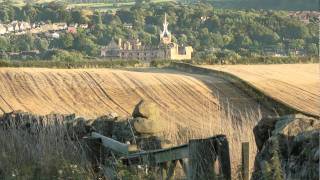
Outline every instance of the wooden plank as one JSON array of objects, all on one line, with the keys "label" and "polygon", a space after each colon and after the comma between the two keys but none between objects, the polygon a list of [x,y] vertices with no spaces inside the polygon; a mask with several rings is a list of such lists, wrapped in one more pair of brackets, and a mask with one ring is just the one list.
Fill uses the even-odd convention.
[{"label": "wooden plank", "polygon": [[189,155],[189,150],[187,146],[184,147],[169,149],[159,152],[155,154],[155,163],[160,163],[175,160],[184,159],[182,158],[187,158]]},{"label": "wooden plank", "polygon": [[249,180],[249,142],[243,142],[242,145],[242,176],[243,180]]},{"label": "wooden plank", "polygon": [[176,147],[163,149],[150,151],[137,153],[131,154],[126,158],[125,157],[124,162],[126,162],[129,164],[148,164],[154,166],[158,164],[170,161],[177,160],[185,158],[188,158],[189,152],[188,145],[186,144],[184,145],[178,146]]},{"label": "wooden plank", "polygon": [[129,145],[127,144],[121,143],[115,140],[104,136],[98,133],[92,131],[91,136],[95,138],[100,138],[103,146],[112,150],[118,153],[125,154],[123,155],[128,155],[129,151]]}]

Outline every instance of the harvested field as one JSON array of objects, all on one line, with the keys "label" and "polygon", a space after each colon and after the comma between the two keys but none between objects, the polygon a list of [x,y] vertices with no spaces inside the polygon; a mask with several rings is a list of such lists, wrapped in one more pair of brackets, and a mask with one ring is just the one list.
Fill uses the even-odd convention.
[{"label": "harvested field", "polygon": [[0,68],[0,113],[20,110],[42,115],[53,112],[66,114],[71,113],[88,118],[92,118],[114,112],[120,115],[129,115],[140,100],[149,100],[154,102],[160,107],[161,115],[168,122],[165,136],[176,144],[184,143],[190,138],[199,138],[219,134],[226,134],[229,140],[233,173],[237,172],[241,159],[241,142],[246,141],[251,142],[251,166],[252,168],[256,150],[252,130],[257,121],[263,116],[273,114],[269,110],[258,104],[256,100],[223,79],[213,76],[185,73],[173,70],[148,69],[136,71],[101,69],[67,69],[23,68]]},{"label": "harvested field", "polygon": [[285,104],[298,110],[304,112],[318,116],[320,116],[320,79],[319,64],[284,64],[282,65],[238,65],[216,66],[201,66],[203,67],[230,73],[237,76],[251,84],[264,93],[280,101]]},{"label": "harvested field", "polygon": [[[71,70],[55,69],[33,68],[0,68],[0,112],[9,112],[13,110],[19,110],[31,112],[42,115],[53,112],[60,113],[71,113],[88,118],[93,118],[111,112],[115,112],[121,115],[130,115],[136,105],[141,99],[153,101],[159,105],[163,113],[172,115],[184,124],[189,122],[191,126],[199,127],[199,122],[197,119],[205,117],[212,117],[216,119],[215,111],[227,108],[223,106],[243,112],[257,110],[259,106],[254,100],[233,88],[231,85],[218,78],[203,75],[179,74],[180,72],[169,70],[165,72],[158,70],[152,70],[155,72],[138,72],[118,70],[100,69],[79,69]],[[264,113],[268,110],[261,109]]]}]

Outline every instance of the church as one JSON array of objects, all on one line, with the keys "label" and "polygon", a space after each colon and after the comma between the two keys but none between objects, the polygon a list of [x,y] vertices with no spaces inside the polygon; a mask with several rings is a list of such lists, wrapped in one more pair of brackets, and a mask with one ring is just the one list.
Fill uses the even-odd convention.
[{"label": "church", "polygon": [[168,29],[167,15],[165,14],[163,26],[163,31],[160,32],[160,41],[158,47],[149,47],[144,45],[137,39],[132,39],[127,41],[123,41],[119,38],[117,42],[113,40],[106,46],[101,48],[101,56],[106,58],[115,59],[129,59],[144,60],[148,61],[153,60],[161,60],[165,59],[172,60],[186,60],[191,59],[191,56],[194,49],[190,46],[180,46],[176,43],[172,42],[171,37],[172,36]]}]

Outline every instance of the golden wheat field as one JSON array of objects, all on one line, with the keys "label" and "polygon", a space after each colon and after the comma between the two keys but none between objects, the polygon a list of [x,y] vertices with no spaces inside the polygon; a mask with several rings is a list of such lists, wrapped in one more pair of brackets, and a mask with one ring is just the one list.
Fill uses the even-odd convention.
[{"label": "golden wheat field", "polygon": [[284,64],[282,65],[238,65],[216,66],[201,66],[203,67],[213,69],[230,73],[239,77],[244,80],[248,82],[264,93],[300,111],[306,112],[315,115],[320,116],[320,68],[319,64]]},{"label": "golden wheat field", "polygon": [[[198,120],[200,118],[206,117],[215,119],[217,115],[215,112],[220,109],[230,108],[242,112],[259,108],[255,101],[243,93],[239,92],[229,84],[218,78],[201,75],[181,74],[181,72],[170,70],[166,71],[158,70],[143,72],[137,72],[120,70],[100,69],[77,69],[73,70],[53,69],[31,68],[0,68],[0,112],[9,112],[13,110],[19,110],[31,112],[38,114],[47,114],[52,112],[59,113],[74,113],[79,116],[93,118],[111,112],[115,112],[121,115],[129,115],[140,100],[151,100],[158,104],[164,114],[172,115],[179,123],[196,127],[202,127]],[[263,113],[268,111],[262,108]]]},{"label": "golden wheat field", "polygon": [[[252,129],[257,121],[264,116],[272,114],[269,110],[258,104],[256,100],[250,97],[221,78],[213,76],[189,74],[174,70],[148,69],[136,71],[103,69],[56,69],[34,68],[0,68],[0,113],[9,112],[15,110],[20,110],[43,115],[50,113],[71,113],[88,118],[94,118],[112,112],[125,116],[130,114],[141,99],[155,102],[160,107],[161,115],[167,122],[168,127],[165,135],[176,143],[184,143],[190,138],[206,137],[217,134],[225,134],[229,138],[233,173],[237,172],[237,168],[241,161],[241,142],[246,141],[251,142],[251,168],[252,168],[256,151]],[[178,131],[186,127],[190,132],[187,137],[176,136]]]}]

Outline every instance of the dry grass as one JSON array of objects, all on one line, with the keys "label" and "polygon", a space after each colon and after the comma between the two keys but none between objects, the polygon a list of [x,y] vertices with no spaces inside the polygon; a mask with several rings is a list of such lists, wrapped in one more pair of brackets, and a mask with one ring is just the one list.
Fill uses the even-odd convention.
[{"label": "dry grass", "polygon": [[216,66],[202,66],[204,67],[221,71],[227,72],[235,75],[250,83],[261,91],[270,96],[292,107],[301,111],[309,113],[315,115],[320,116],[320,68],[319,64],[283,64],[279,65],[238,65]]},{"label": "dry grass", "polygon": [[[254,166],[254,162],[257,151],[255,140],[253,132],[253,128],[262,117],[261,111],[258,109],[252,109],[242,113],[239,116],[238,112],[233,111],[233,107],[228,107],[228,110],[220,110],[219,112],[215,111],[215,113],[218,113],[218,119],[215,117],[206,116],[204,113],[200,121],[204,122],[200,124],[206,124],[201,129],[197,129],[187,128],[190,126],[186,123],[185,126],[179,126],[178,128],[172,123],[168,130],[162,136],[172,141],[174,145],[182,144],[187,143],[190,139],[205,138],[216,135],[221,134],[226,135],[229,142],[230,156],[233,180],[240,176],[241,156],[241,142],[250,142],[250,170],[252,173]],[[207,112],[212,111],[211,105],[207,104],[209,105],[203,107]],[[172,113],[171,116],[175,116]]]},{"label": "dry grass", "polygon": [[93,174],[90,165],[89,161],[87,161],[84,150],[78,141],[71,140],[68,135],[66,127],[61,125],[49,126],[43,128],[33,124],[30,129],[37,130],[32,132],[22,129],[17,126],[12,126],[6,129],[0,129],[0,179],[88,179],[88,180],[93,178]]},{"label": "dry grass", "polygon": [[104,69],[83,69],[65,70],[33,68],[0,68],[0,110],[6,112],[19,109],[43,115],[52,112],[67,114],[72,113],[82,116],[92,118],[112,112],[122,115],[129,115],[135,106],[141,99],[153,101],[160,107],[162,116],[167,122],[166,136],[176,144],[186,143],[190,138],[203,138],[219,134],[226,134],[229,141],[233,177],[237,173],[241,160],[241,142],[250,141],[250,161],[252,169],[256,152],[254,138],[252,130],[257,121],[262,117],[273,113],[258,104],[256,100],[219,77],[204,75],[187,74],[171,70],[152,70],[144,72],[138,72]]},{"label": "dry grass", "polygon": [[[173,121],[179,125],[183,125],[187,124],[194,129],[201,129],[207,127],[205,122],[201,120],[203,116],[215,119],[219,118],[218,113],[219,109],[225,109],[228,105],[220,102],[229,101],[233,111],[246,112],[248,109],[259,108],[259,104],[251,97],[235,88],[229,83],[217,77],[203,75],[181,74],[181,72],[171,71],[155,72],[156,70],[149,72],[135,72],[119,70],[103,69],[75,69],[71,70],[61,69],[27,68],[0,68],[0,112],[10,112],[13,110],[20,110],[36,114],[43,115],[53,112],[63,114],[74,114],[88,118],[94,118],[112,112],[125,116],[131,114],[134,108],[142,99],[152,101],[158,105],[169,124]],[[269,111],[261,107],[262,114],[269,114]],[[203,109],[210,104],[210,111]],[[174,118],[171,114],[175,114]]]}]

